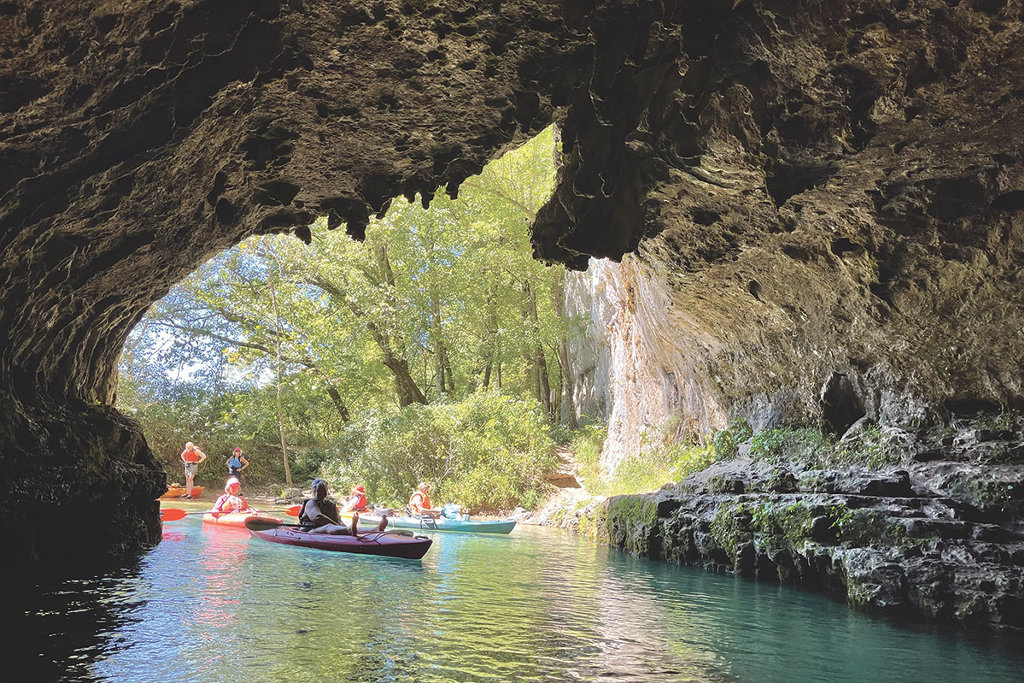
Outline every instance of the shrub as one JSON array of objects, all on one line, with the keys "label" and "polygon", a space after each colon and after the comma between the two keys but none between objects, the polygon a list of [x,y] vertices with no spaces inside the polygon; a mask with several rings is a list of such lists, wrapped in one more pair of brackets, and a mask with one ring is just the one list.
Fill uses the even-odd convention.
[{"label": "shrub", "polygon": [[482,391],[471,395],[461,402],[430,405],[413,404],[394,414],[370,413],[347,426],[344,434],[334,445],[333,458],[324,471],[334,490],[347,491],[353,483],[364,483],[371,502],[402,508],[420,480],[432,483],[431,497],[437,502],[456,502],[474,510],[493,511],[536,506],[546,485],[543,477],[555,466],[554,443],[548,433],[548,426],[539,405],[534,400],[513,398],[493,392]]}]

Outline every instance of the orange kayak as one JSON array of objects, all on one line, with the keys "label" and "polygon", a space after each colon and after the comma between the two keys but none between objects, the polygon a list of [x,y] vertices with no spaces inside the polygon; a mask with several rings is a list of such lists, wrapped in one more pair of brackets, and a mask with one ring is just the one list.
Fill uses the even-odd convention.
[{"label": "orange kayak", "polygon": [[203,515],[203,525],[210,525],[246,529],[245,522],[247,519],[254,518],[264,522],[283,523],[283,520],[277,518],[271,517],[255,512],[231,513],[224,513],[210,512]]},{"label": "orange kayak", "polygon": [[[170,499],[179,498],[186,494],[186,486],[170,486],[165,494],[159,497],[162,499]],[[197,498],[202,494],[204,487],[202,486],[193,486],[192,495]]]}]

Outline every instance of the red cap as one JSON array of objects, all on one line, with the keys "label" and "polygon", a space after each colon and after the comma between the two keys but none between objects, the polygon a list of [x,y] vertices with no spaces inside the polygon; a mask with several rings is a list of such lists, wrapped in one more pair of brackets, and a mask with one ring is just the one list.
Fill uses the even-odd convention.
[{"label": "red cap", "polygon": [[354,492],[355,491],[359,491],[358,492],[362,493],[366,492],[363,485],[357,485],[353,487]]}]

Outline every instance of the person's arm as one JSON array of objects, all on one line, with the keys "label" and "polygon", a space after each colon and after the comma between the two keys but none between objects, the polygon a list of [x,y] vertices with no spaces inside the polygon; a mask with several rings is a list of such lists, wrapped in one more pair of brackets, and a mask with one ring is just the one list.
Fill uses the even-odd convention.
[{"label": "person's arm", "polygon": [[199,458],[197,462],[197,464],[201,463],[207,458],[206,454],[197,448],[195,449],[198,454]]},{"label": "person's arm", "polygon": [[245,469],[245,468],[249,466],[249,462],[248,461],[244,456],[240,456],[240,460],[242,464],[242,466],[239,471],[241,471]]},{"label": "person's arm", "polygon": [[225,501],[226,503],[226,497],[227,496],[223,495],[218,498],[213,507],[213,510],[217,512],[222,512],[222,508]]},{"label": "person's arm", "polygon": [[185,458],[185,452],[187,451],[182,451],[182,452],[179,457],[183,463],[187,463],[187,461]]}]

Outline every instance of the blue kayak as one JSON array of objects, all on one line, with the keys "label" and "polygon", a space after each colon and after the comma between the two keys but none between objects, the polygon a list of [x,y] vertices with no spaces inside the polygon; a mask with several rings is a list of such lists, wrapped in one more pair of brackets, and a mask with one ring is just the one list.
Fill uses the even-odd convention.
[{"label": "blue kayak", "polygon": [[[407,516],[389,516],[387,528],[408,529],[428,531],[443,531],[481,533],[508,534],[516,527],[516,520],[485,520],[453,519],[444,517],[432,518],[428,516],[417,517]],[[381,518],[377,515],[366,513],[360,513],[359,528],[375,528],[379,523]],[[350,513],[342,513],[342,517],[350,518]]]}]

